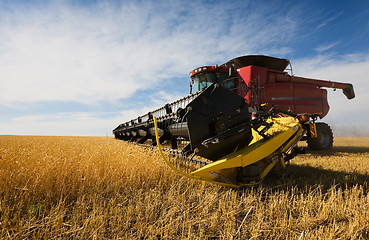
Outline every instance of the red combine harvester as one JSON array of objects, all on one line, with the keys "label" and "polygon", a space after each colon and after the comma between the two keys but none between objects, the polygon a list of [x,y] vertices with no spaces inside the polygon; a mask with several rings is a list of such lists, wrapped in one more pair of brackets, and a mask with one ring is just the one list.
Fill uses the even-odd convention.
[{"label": "red combine harvester", "polygon": [[[278,169],[285,166],[294,156],[303,151],[297,145],[298,141],[305,140],[311,149],[328,150],[332,147],[333,139],[332,129],[325,123],[315,121],[322,118],[328,114],[327,90],[321,88],[342,89],[347,98],[352,100],[355,96],[352,84],[299,77],[287,73],[286,69],[290,64],[290,60],[258,55],[252,55],[235,58],[219,66],[205,66],[194,69],[190,74],[191,78],[190,95],[162,107],[137,118],[121,124],[113,130],[115,138],[151,147],[157,147],[166,163],[173,169],[189,177],[211,182],[231,187],[237,187],[259,183],[273,169]],[[170,155],[165,155],[162,150]]]},{"label": "red combine harvester", "polygon": [[[290,64],[290,60],[258,55],[250,55],[236,58],[229,61],[219,66],[204,66],[193,70],[190,74],[192,81],[192,87],[196,91],[201,90],[216,82],[225,86],[244,98],[248,101],[249,107],[254,107],[254,114],[260,113],[257,108],[264,105],[267,110],[273,107],[277,109],[291,112],[295,114],[307,114],[313,122],[326,116],[329,110],[329,105],[327,99],[327,90],[320,87],[337,89],[341,89],[348,99],[353,99],[355,95],[352,84],[299,77],[289,75],[285,70]],[[316,150],[327,150],[332,147],[333,139],[332,131],[328,124],[321,122],[316,123],[316,130],[317,136],[310,137],[310,132],[302,139],[307,140],[309,148]]]}]

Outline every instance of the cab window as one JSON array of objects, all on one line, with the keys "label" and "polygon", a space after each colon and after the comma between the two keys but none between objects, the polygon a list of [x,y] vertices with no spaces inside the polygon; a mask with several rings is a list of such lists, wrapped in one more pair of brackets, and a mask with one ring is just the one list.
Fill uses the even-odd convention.
[{"label": "cab window", "polygon": [[201,73],[196,75],[192,77],[193,84],[193,88],[195,92],[201,91],[202,90],[208,87],[212,84],[216,82],[216,77],[214,73],[213,72],[209,72],[207,73]]},{"label": "cab window", "polygon": [[229,89],[231,89],[235,87],[232,81],[230,84],[230,82],[226,80],[229,78],[228,73],[220,72],[205,72],[196,75],[192,77],[193,88],[194,92],[197,92],[202,90],[208,87],[212,84],[216,82],[220,84]]}]

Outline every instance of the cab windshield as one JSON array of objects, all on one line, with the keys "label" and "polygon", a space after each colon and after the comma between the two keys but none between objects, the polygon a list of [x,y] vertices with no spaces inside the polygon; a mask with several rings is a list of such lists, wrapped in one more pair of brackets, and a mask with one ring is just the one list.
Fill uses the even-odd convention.
[{"label": "cab windshield", "polygon": [[193,84],[193,88],[194,92],[197,92],[206,88],[212,84],[216,82],[216,77],[214,73],[215,72],[210,72],[206,73],[201,73],[196,75],[192,77]]},{"label": "cab windshield", "polygon": [[222,84],[222,82],[226,79],[228,75],[227,73],[213,72],[204,72],[206,73],[201,73],[196,75],[192,77],[193,87],[194,92],[197,92],[202,90],[208,87],[212,84],[216,82]]}]

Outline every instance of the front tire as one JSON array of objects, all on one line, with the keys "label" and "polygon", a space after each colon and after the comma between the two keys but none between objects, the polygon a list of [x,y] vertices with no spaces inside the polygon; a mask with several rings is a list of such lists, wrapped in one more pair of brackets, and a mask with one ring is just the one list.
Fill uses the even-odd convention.
[{"label": "front tire", "polygon": [[316,123],[317,137],[318,138],[311,138],[308,134],[307,143],[309,148],[313,150],[331,150],[331,149],[333,145],[333,134],[331,129],[329,125],[325,123]]}]

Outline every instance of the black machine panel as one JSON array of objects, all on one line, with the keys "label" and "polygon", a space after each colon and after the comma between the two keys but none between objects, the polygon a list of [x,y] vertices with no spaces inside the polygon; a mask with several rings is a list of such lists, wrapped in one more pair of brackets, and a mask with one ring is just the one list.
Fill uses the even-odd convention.
[{"label": "black machine panel", "polygon": [[187,106],[188,112],[186,116],[192,150],[198,153],[196,154],[211,160],[216,160],[236,150],[248,145],[252,139],[252,133],[250,123],[250,119],[247,102],[243,98],[223,87],[217,84],[213,84],[204,91],[191,102]]}]

